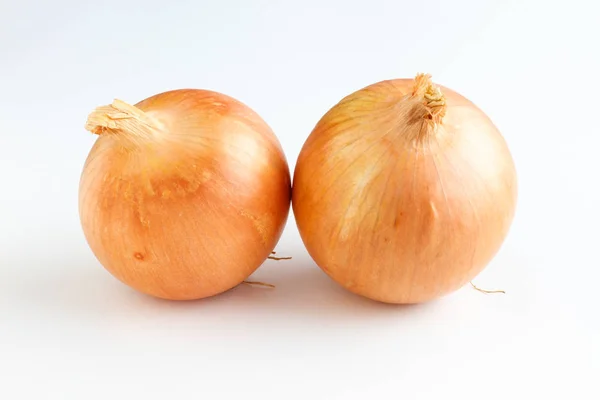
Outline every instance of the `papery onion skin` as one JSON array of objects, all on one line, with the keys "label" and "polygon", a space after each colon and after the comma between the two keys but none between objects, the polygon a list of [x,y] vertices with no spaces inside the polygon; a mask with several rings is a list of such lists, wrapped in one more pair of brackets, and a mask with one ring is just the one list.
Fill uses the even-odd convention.
[{"label": "papery onion skin", "polygon": [[184,89],[161,93],[146,99],[133,106],[117,100],[109,106],[99,108],[90,114],[85,128],[99,135],[86,161],[80,181],[79,211],[83,230],[90,247],[101,264],[114,276],[136,290],[160,298],[175,300],[192,300],[217,295],[240,284],[265,261],[279,240],[289,213],[291,196],[290,171],[280,143],[268,125],[249,107],[226,95],[208,90]]},{"label": "papery onion skin", "polygon": [[377,301],[402,304],[426,302],[457,290],[481,272],[497,253],[509,231],[515,212],[517,200],[517,176],[514,163],[506,142],[491,120],[469,100],[447,88],[434,85],[428,75],[420,74],[414,79],[398,79],[378,82],[349,95],[327,112],[317,124],[302,148],[294,172],[292,207],[301,237],[311,257],[331,278],[350,291]]}]

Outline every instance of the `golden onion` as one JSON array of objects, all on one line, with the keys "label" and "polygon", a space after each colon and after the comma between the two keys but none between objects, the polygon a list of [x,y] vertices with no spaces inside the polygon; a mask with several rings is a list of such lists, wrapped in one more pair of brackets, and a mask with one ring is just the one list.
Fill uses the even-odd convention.
[{"label": "golden onion", "polygon": [[302,239],[312,258],[331,278],[350,291],[378,301],[392,303],[415,303],[427,301],[455,291],[478,275],[497,253],[506,237],[514,216],[517,199],[517,178],[514,163],[505,140],[489,118],[469,100],[450,89],[433,84],[429,75],[420,74],[414,79],[395,79],[373,84],[347,96],[324,115],[312,132],[301,150],[294,173],[292,207]]},{"label": "golden onion", "polygon": [[228,96],[211,91],[185,89],[157,94],[132,106],[116,99],[111,105],[96,108],[88,118],[86,129],[99,135],[86,161],[81,178],[79,204],[82,227],[90,247],[101,264],[119,280],[141,292],[161,298],[178,300],[199,299],[223,292],[241,283],[265,261],[278,241],[286,222],[290,206],[291,186],[289,168],[278,139],[264,121],[247,106]]}]

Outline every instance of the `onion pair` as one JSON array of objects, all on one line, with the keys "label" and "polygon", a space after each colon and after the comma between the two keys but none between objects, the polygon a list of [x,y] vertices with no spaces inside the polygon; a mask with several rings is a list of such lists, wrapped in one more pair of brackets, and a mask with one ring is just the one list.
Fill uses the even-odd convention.
[{"label": "onion pair", "polygon": [[306,248],[319,267],[343,287],[362,296],[388,303],[411,303],[427,301],[456,290],[477,275],[498,251],[512,222],[517,198],[516,171],[504,139],[484,113],[463,97],[449,89],[436,87],[426,74],[415,78],[380,82],[353,93],[336,105],[319,121],[301,151],[294,174],[294,188],[291,194],[290,172],[280,144],[265,122],[244,104],[222,94],[200,90],[179,90],[159,94],[132,106],[118,100],[109,106],[97,108],[89,117],[85,128],[100,135],[86,161],[80,185],[80,213],[85,236],[100,262],[118,279],[142,292],[167,299],[195,299],[215,295],[240,284],[265,261],[276,244],[287,220],[291,196],[297,225]]}]

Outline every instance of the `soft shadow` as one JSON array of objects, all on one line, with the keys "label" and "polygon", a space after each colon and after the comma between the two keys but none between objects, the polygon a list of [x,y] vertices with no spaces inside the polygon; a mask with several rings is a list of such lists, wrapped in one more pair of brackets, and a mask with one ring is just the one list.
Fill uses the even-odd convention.
[{"label": "soft shadow", "polygon": [[3,292],[3,296],[10,306],[43,315],[58,313],[67,313],[77,317],[118,312],[134,305],[136,293],[119,282],[105,270],[90,256],[75,257],[73,255],[64,259],[40,260],[36,257],[32,257],[23,265],[18,273],[12,274],[10,283]]},{"label": "soft shadow", "polygon": [[82,256],[68,260],[53,260],[43,272],[30,274],[12,285],[10,293],[5,293],[11,301],[47,314],[66,314],[77,317],[114,317],[123,316],[154,317],[167,314],[177,317],[192,315],[199,318],[222,319],[227,317],[279,321],[284,322],[300,318],[304,322],[330,323],[336,320],[370,321],[374,319],[404,318],[437,312],[441,302],[405,306],[384,304],[361,297],[347,291],[334,282],[307,257],[288,261],[267,261],[249,280],[260,281],[273,284],[275,288],[241,285],[214,297],[193,301],[171,301],[159,299],[136,292],[118,281],[107,272],[91,256]]}]

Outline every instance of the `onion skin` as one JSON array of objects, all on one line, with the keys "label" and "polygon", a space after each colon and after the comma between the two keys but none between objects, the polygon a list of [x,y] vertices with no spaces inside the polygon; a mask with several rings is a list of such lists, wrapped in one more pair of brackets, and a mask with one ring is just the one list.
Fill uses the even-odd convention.
[{"label": "onion skin", "polygon": [[349,291],[377,301],[400,304],[421,303],[449,294],[466,284],[482,271],[500,249],[512,223],[517,201],[517,176],[514,163],[505,140],[487,116],[466,98],[447,88],[433,85],[428,75],[420,74],[414,79],[400,79],[378,82],[347,96],[322,117],[303,146],[294,173],[292,206],[301,237],[311,257],[331,278]]},{"label": "onion skin", "polygon": [[284,153],[276,136],[263,120],[247,106],[226,95],[206,90],[184,89],[157,94],[132,106],[117,100],[110,106],[100,107],[90,114],[85,128],[99,135],[86,161],[80,181],[79,207],[82,226],[88,244],[101,264],[120,281],[141,292],[160,298],[175,300],[199,299],[219,294],[240,284],[266,260],[280,238],[289,213],[291,194],[290,172]]}]

